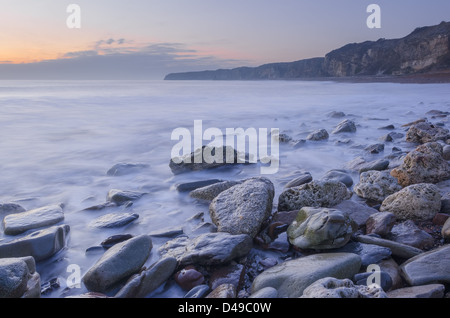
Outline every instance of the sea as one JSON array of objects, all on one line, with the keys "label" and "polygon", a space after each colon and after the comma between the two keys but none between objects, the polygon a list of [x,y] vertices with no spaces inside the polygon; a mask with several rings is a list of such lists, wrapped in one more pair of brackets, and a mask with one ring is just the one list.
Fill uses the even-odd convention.
[{"label": "sea", "polygon": [[[86,253],[87,248],[98,245],[107,237],[117,234],[144,234],[168,228],[182,228],[192,216],[203,212],[205,221],[209,222],[208,203],[191,198],[188,193],[176,191],[177,184],[209,179],[238,180],[261,175],[260,165],[236,165],[231,168],[190,172],[174,175],[169,167],[172,149],[177,142],[171,134],[178,128],[185,128],[194,134],[194,122],[202,121],[202,130],[215,128],[225,133],[227,128],[277,129],[292,140],[279,144],[279,167],[274,173],[263,175],[272,181],[275,187],[274,210],[287,179],[296,171],[309,171],[314,179],[319,179],[330,169],[341,169],[354,158],[362,155],[367,160],[375,160],[390,155],[394,146],[408,152],[413,146],[401,138],[385,144],[384,152],[370,155],[363,151],[366,146],[380,142],[382,136],[392,131],[405,135],[407,128],[401,125],[426,117],[433,122],[450,128],[446,118],[432,118],[431,110],[450,111],[450,84],[352,83],[325,81],[0,81],[0,203],[17,203],[28,210],[54,204],[64,204],[65,223],[71,227],[66,248],[51,258],[36,264],[43,283],[57,278],[60,286],[42,297],[56,298],[86,293],[84,286],[69,286],[68,279],[74,264],[82,276],[102,255],[97,253]],[[107,192],[112,189],[119,189],[149,193],[131,206],[94,211],[84,211],[88,207],[106,202]],[[89,226],[90,222],[106,213],[126,211],[140,214],[137,220],[121,228],[101,229]],[[145,163],[145,167],[133,173],[119,176],[106,175],[108,170],[117,163]],[[174,284],[165,284],[148,297],[183,297],[185,292]],[[333,129],[344,119],[355,121],[357,129],[354,133],[332,134]],[[159,248],[168,238],[154,238],[152,251],[146,265],[150,266],[160,258]],[[326,129],[330,135],[327,141],[304,141],[309,133],[319,129]],[[0,244],[22,236],[12,237],[0,232]],[[393,130],[379,129],[389,125],[395,126]],[[354,184],[358,182],[359,175],[353,174]]]}]

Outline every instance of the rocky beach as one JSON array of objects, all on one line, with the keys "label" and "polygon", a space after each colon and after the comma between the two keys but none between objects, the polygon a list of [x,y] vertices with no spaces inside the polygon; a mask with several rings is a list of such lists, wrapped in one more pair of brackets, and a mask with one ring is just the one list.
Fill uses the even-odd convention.
[{"label": "rocky beach", "polygon": [[[408,115],[417,117],[412,121],[403,122],[401,117],[394,119],[371,119],[370,134],[364,133],[366,119],[339,111],[325,112],[317,111],[317,117],[325,118],[324,126],[293,129],[281,129],[281,133],[269,138],[278,138],[281,144],[281,162],[290,154],[315,151],[319,149],[350,149],[352,160],[333,159],[320,175],[314,167],[309,171],[290,164],[275,175],[260,175],[256,168],[263,163],[222,165],[198,164],[175,163],[166,158],[165,164],[156,169],[168,169],[173,176],[159,181],[169,186],[155,191],[162,197],[181,196],[184,209],[198,212],[185,215],[175,213],[178,224],[159,225],[151,229],[143,225],[149,217],[144,211],[154,200],[155,188],[147,187],[119,189],[102,180],[110,188],[104,195],[105,200],[99,201],[97,196],[80,204],[66,203],[50,204],[28,209],[27,201],[0,199],[0,212],[3,236],[0,240],[0,298],[58,297],[121,298],[136,297],[239,298],[450,298],[450,113],[446,107]],[[132,176],[138,180],[146,179],[150,165],[128,161],[104,167],[104,180],[118,180]],[[68,259],[74,256],[89,260],[80,266]],[[96,233],[97,245],[86,239],[90,233]],[[362,144],[354,137],[362,132],[364,136]],[[250,169],[248,173],[242,173],[242,169]]]}]

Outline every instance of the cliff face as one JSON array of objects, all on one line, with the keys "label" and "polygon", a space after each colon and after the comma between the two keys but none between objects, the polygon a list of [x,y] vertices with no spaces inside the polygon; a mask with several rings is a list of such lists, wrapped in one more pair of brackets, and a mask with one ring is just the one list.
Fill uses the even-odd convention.
[{"label": "cliff face", "polygon": [[450,23],[444,22],[436,26],[419,28],[409,35],[401,39],[387,40],[381,39],[375,42],[367,42],[356,44],[350,44],[329,53],[325,56],[323,67],[323,72],[328,76],[340,77],[344,76],[367,75],[406,75],[421,72],[450,69]]},{"label": "cliff face", "polygon": [[179,73],[168,74],[165,80],[259,80],[290,79],[328,77],[370,76],[383,75],[407,75],[435,71],[450,70],[450,22],[444,22],[435,26],[418,28],[406,37],[399,39],[371,41],[360,43],[349,44],[341,48],[332,51],[323,58],[315,58],[286,63],[274,63],[252,68],[248,67],[210,71]]}]

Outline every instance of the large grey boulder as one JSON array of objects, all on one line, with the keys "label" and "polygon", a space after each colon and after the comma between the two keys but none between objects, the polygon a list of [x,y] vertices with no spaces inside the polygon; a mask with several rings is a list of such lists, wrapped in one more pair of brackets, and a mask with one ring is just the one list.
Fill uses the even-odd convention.
[{"label": "large grey boulder", "polygon": [[405,220],[410,219],[416,221],[422,221],[431,220],[441,210],[441,194],[439,188],[432,184],[425,184],[413,184],[387,197],[382,203],[380,210],[382,212],[390,212],[394,214],[398,220]]},{"label": "large grey boulder", "polygon": [[386,294],[381,287],[374,285],[368,286],[360,285],[356,285],[349,279],[338,279],[331,277],[326,277],[315,282],[305,289],[301,298],[387,298]]},{"label": "large grey boulder", "polygon": [[347,213],[335,209],[323,208],[314,208],[304,207],[299,212],[296,218],[288,228],[287,232],[290,243],[299,248],[304,249],[330,249],[342,247],[349,241],[352,234],[357,230],[357,226]]},{"label": "large grey boulder", "polygon": [[450,178],[450,170],[448,162],[443,157],[443,148],[438,142],[431,142],[419,146],[405,157],[401,165],[391,171],[391,175],[397,179],[399,184],[404,187],[412,184],[425,183],[437,183],[446,180]]},{"label": "large grey boulder", "polygon": [[300,186],[287,189],[280,194],[278,202],[278,211],[286,211],[299,210],[304,207],[332,207],[351,197],[352,192],[347,189],[346,185],[341,182],[335,181],[313,181]]},{"label": "large grey boulder", "polygon": [[400,266],[401,272],[403,277],[409,285],[413,286],[437,283],[441,283],[446,284],[450,283],[450,245],[445,245],[441,247],[421,254],[406,261]]},{"label": "large grey boulder", "polygon": [[395,178],[390,175],[389,171],[368,171],[360,174],[360,181],[355,185],[353,190],[358,196],[362,198],[380,202],[384,200],[388,196],[402,189]]},{"label": "large grey boulder", "polygon": [[91,291],[104,293],[110,288],[122,280],[129,277],[133,274],[138,272],[144,264],[148,258],[153,245],[150,236],[146,235],[140,235],[115,245],[106,251],[103,255],[88,271],[83,277],[83,282],[88,290]]},{"label": "large grey boulder", "polygon": [[29,230],[43,227],[55,224],[63,220],[64,220],[64,214],[62,209],[60,205],[51,205],[48,206],[19,213],[10,214],[5,217],[3,221],[4,230],[5,234],[10,235],[17,235]]},{"label": "large grey boulder", "polygon": [[36,271],[35,262],[32,257],[25,257],[21,258],[0,258],[0,298],[39,298],[41,294],[40,289],[40,276]]},{"label": "large grey boulder", "polygon": [[4,258],[32,256],[37,262],[47,259],[63,249],[66,245],[67,237],[70,230],[69,225],[60,225],[33,232],[23,237],[9,241],[0,244],[0,258]]},{"label": "large grey boulder", "polygon": [[296,298],[302,296],[303,292],[309,285],[322,278],[329,277],[333,277],[341,279],[354,277],[353,276],[360,271],[361,259],[358,255],[351,253],[325,253],[321,254],[315,254],[284,262],[265,270],[254,279],[251,289],[251,295],[264,288],[269,287],[275,288],[278,292],[278,297],[283,298]]},{"label": "large grey boulder", "polygon": [[217,265],[227,263],[234,259],[247,255],[253,246],[253,239],[247,234],[234,235],[223,232],[216,233],[205,233],[191,239],[187,237],[179,237],[169,241],[160,247],[159,251],[163,257],[174,257],[177,259],[179,266],[184,266],[193,264],[206,265]]},{"label": "large grey boulder", "polygon": [[209,210],[212,221],[216,225],[219,232],[227,232],[234,235],[241,234],[247,234],[254,238],[257,235],[263,222],[270,216],[272,209],[272,205],[274,194],[274,187],[272,183],[269,179],[261,177],[251,178],[220,193],[210,204]]}]

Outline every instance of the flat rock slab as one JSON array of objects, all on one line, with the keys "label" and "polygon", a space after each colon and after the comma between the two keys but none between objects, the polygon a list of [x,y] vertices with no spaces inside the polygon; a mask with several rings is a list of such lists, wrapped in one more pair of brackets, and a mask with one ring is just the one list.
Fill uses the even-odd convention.
[{"label": "flat rock slab", "polygon": [[64,220],[64,214],[61,206],[57,205],[53,205],[31,210],[24,212],[11,214],[6,216],[3,221],[4,230],[5,234],[10,235],[17,235],[29,230],[51,225],[55,224],[63,220]]},{"label": "flat rock slab", "polygon": [[107,201],[113,202],[117,204],[118,205],[123,205],[128,202],[130,201],[134,201],[139,199],[147,193],[145,193],[140,192],[123,190],[113,189],[112,189],[108,192],[107,197]]},{"label": "flat rock slab", "polygon": [[430,284],[428,285],[416,286],[397,289],[387,292],[388,298],[444,298],[445,286],[441,284]]},{"label": "flat rock slab", "polygon": [[359,235],[355,237],[355,240],[362,243],[371,244],[377,245],[390,248],[392,252],[392,255],[407,259],[411,258],[423,253],[423,251],[414,247],[404,244],[398,243],[393,241],[372,236],[368,235]]},{"label": "flat rock slab", "polygon": [[90,227],[101,228],[112,228],[124,226],[134,221],[139,218],[139,215],[135,213],[109,213],[111,214],[107,214],[95,219],[91,222],[89,224]]},{"label": "flat rock slab", "polygon": [[159,250],[163,256],[170,256],[176,258],[180,266],[184,266],[193,264],[206,265],[218,265],[227,263],[232,260],[247,255],[253,246],[253,242],[250,236],[245,234],[233,235],[223,232],[211,233],[202,234],[192,239],[185,237],[179,237],[168,242],[161,246]]},{"label": "flat rock slab", "polygon": [[361,259],[358,255],[351,253],[324,253],[307,256],[284,262],[268,269],[257,276],[253,282],[251,290],[251,294],[257,293],[260,290],[267,287],[271,287],[276,289],[280,298],[296,298],[302,296],[304,290],[313,283],[322,278],[329,277],[333,277],[341,279],[354,277],[353,276],[360,271]]},{"label": "flat rock slab", "polygon": [[435,283],[450,283],[450,245],[445,245],[437,249],[426,252],[408,260],[400,266],[401,272],[403,277],[409,285],[413,286],[430,284]]},{"label": "flat rock slab", "polygon": [[33,232],[26,236],[4,243],[0,244],[0,258],[32,256],[37,262],[49,258],[65,247],[66,243],[66,239],[70,229],[69,225],[62,225],[58,226],[55,226],[45,229]]}]

